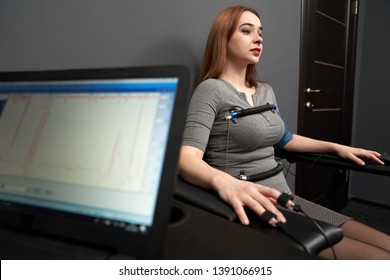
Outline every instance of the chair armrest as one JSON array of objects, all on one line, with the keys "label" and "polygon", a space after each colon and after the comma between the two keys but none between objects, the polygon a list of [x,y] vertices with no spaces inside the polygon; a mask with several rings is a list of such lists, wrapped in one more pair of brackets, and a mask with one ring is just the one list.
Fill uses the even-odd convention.
[{"label": "chair armrest", "polygon": [[361,166],[349,160],[341,158],[337,156],[332,154],[320,153],[308,153],[290,152],[280,149],[275,149],[275,156],[282,159],[285,159],[290,162],[293,163],[300,161],[306,162],[339,168],[343,169],[350,170],[381,175],[390,176],[390,165],[380,165],[373,163],[367,162],[367,165]]},{"label": "chair armrest", "polygon": [[193,185],[185,181],[179,177],[175,186],[174,190],[174,194],[176,198],[182,201],[200,208],[224,218],[231,222],[236,221],[237,217],[233,209],[230,207],[218,197],[216,193],[201,188]]}]

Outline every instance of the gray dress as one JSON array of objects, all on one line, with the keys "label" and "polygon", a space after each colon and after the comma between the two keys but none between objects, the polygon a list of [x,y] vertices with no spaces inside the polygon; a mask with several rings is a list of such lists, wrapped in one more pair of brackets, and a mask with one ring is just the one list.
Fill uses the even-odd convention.
[{"label": "gray dress", "polygon": [[[236,177],[242,172],[248,175],[262,173],[276,167],[277,163],[274,154],[274,146],[281,147],[291,139],[291,133],[286,129],[283,121],[280,116],[273,90],[267,83],[259,82],[256,92],[252,95],[254,107],[263,105],[267,103],[277,105],[275,110],[238,118],[236,122],[224,119],[230,114],[230,110],[237,108],[244,109],[252,107],[248,102],[244,93],[238,91],[229,83],[219,79],[208,79],[198,85],[193,94],[188,110],[182,145],[196,147],[204,152],[204,160],[211,166]],[[296,201],[314,218],[339,226],[350,218],[296,196]],[[281,171],[280,173],[270,178],[258,182],[262,185],[272,187],[282,192],[292,193]]]}]

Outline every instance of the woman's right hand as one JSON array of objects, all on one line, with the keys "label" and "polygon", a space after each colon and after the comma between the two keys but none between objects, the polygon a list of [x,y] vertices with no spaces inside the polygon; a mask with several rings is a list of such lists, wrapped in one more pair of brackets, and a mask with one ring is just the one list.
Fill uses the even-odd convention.
[{"label": "woman's right hand", "polygon": [[246,207],[253,211],[258,215],[261,216],[266,210],[271,212],[276,215],[277,219],[272,218],[269,223],[274,226],[279,222],[285,223],[286,220],[283,214],[275,207],[277,198],[279,197],[281,193],[275,189],[258,184],[237,179],[226,174],[226,178],[221,178],[219,182],[215,185],[220,187],[215,187],[220,197],[233,208],[242,225],[249,225],[249,220],[244,208]]}]

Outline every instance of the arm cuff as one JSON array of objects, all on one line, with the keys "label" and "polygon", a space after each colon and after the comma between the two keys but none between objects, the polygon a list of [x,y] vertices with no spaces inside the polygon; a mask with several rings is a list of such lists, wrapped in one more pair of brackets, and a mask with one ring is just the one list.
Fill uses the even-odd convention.
[{"label": "arm cuff", "polygon": [[279,141],[279,142],[274,145],[274,148],[279,149],[284,147],[292,138],[292,134],[286,127],[284,133],[282,137]]},{"label": "arm cuff", "polygon": [[287,129],[282,118],[281,117],[279,113],[278,114],[279,116],[282,120],[284,127],[285,128],[284,133],[282,137],[279,141],[279,142],[274,145],[274,148],[279,149],[283,148],[290,140],[291,142],[292,137],[293,137],[291,132]]}]

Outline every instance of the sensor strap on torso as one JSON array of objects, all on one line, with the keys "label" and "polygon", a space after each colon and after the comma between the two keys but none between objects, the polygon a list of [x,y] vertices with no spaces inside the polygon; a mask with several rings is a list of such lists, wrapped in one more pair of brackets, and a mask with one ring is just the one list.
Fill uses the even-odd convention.
[{"label": "sensor strap on torso", "polygon": [[283,166],[281,162],[278,162],[277,166],[274,168],[268,171],[261,173],[250,175],[244,175],[246,174],[242,171],[238,177],[237,178],[244,181],[249,181],[254,182],[264,180],[276,175],[276,174],[280,173],[283,169]]}]

